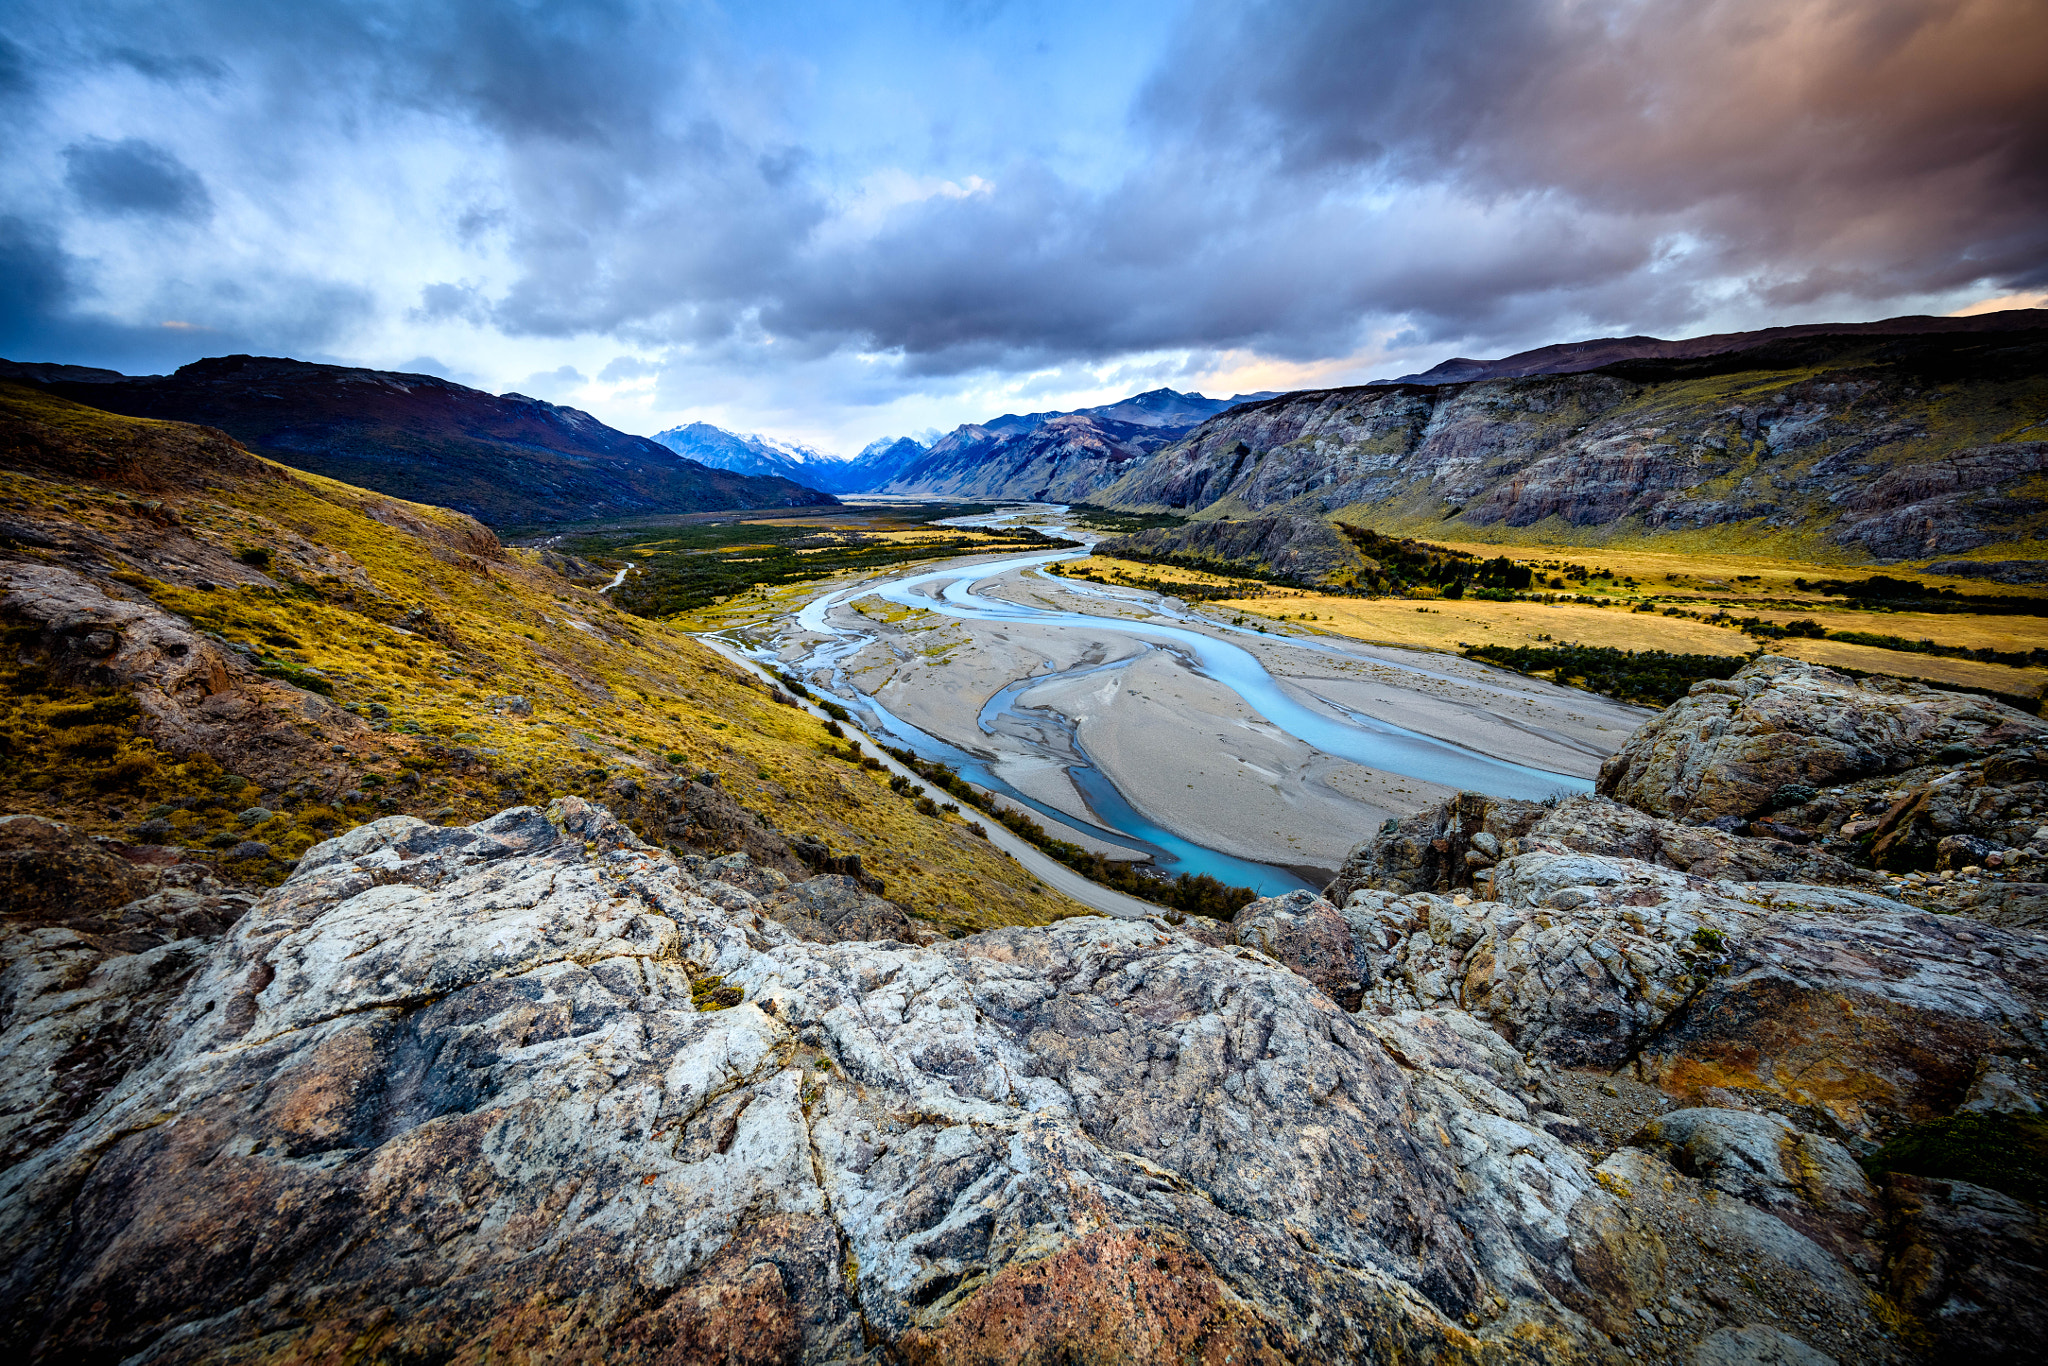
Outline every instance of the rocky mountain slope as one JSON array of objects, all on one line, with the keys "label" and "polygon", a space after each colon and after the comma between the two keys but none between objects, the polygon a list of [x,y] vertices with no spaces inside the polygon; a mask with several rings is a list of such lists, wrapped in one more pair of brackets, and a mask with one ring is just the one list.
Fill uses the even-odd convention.
[{"label": "rocky mountain slope", "polygon": [[879,493],[981,499],[1088,502],[1142,457],[1166,444],[1180,429],[1126,423],[1078,414],[1063,414],[1020,430],[1008,431],[972,424],[956,428],[873,490]]},{"label": "rocky mountain slope", "polygon": [[1094,553],[1107,557],[1181,564],[1220,573],[1249,572],[1303,582],[1353,582],[1369,567],[1365,558],[1341,532],[1324,519],[1305,516],[1282,516],[1192,523],[1184,526],[1152,528],[1098,542]]},{"label": "rocky mountain slope", "polygon": [[1273,396],[1269,392],[1218,399],[1161,388],[1106,405],[1072,411],[1001,415],[985,423],[961,425],[912,458],[872,462],[865,490],[910,495],[1026,500],[1086,501],[1121,475],[1135,457],[1154,450],[1199,423],[1239,404]]},{"label": "rocky mountain slope", "polygon": [[1581,372],[1624,361],[1693,359],[1749,350],[1775,342],[1826,336],[1879,336],[2026,331],[2048,328],[2048,309],[2016,309],[1966,317],[1908,316],[1872,322],[1798,325],[1674,340],[1639,335],[1621,338],[1603,338],[1546,346],[1487,362],[1460,357],[1443,361],[1426,371],[1401,377],[1392,383],[1439,384]]},{"label": "rocky mountain slope", "polygon": [[[707,468],[647,439],[616,431],[581,411],[514,394],[494,396],[429,375],[391,373],[261,357],[229,356],[195,362],[168,376],[47,379],[50,392],[108,412],[202,424],[219,429],[279,463],[401,498],[454,508],[496,528],[529,527],[635,514],[832,503],[832,497],[783,478],[749,476]],[[13,367],[18,377],[31,378],[41,367]]]},{"label": "rocky mountain slope", "polygon": [[[169,919],[148,884],[107,874],[56,828],[12,836],[76,891],[4,921],[0,1046],[9,1061],[10,1162],[0,1174],[0,1339],[23,1361],[377,1360],[835,1362],[1281,1361],[1827,1363],[2028,1360],[2047,1325],[2039,1122],[2048,938],[1897,901],[1788,840],[1682,824],[1603,796],[1544,806],[1463,796],[1362,844],[1327,899],[1303,893],[1251,903],[1231,923],[1087,917],[916,945],[886,912],[768,885],[749,859],[678,860],[576,797],[451,828],[390,816],[317,846],[259,903]],[[1770,722],[1794,756],[1829,750],[1859,687],[1787,661],[1759,661],[1731,732]],[[1912,773],[1961,730],[1995,761],[2035,752],[2040,723],[1993,706],[1873,743],[1866,765]],[[1697,718],[1675,711],[1651,725],[1648,747],[1681,750]],[[103,1059],[83,1085],[64,1062],[82,1048]]]},{"label": "rocky mountain slope", "polygon": [[777,693],[667,625],[631,616],[549,568],[546,553],[508,549],[472,518],[337,483],[264,460],[212,429],[117,416],[3,383],[0,390],[0,812],[33,813],[112,841],[138,860],[202,860],[236,885],[275,884],[309,845],[384,813],[469,821],[513,803],[567,793],[601,796],[647,838],[690,854],[746,853],[781,872],[863,872],[925,922],[952,931],[1045,919],[1071,908],[954,818],[894,792]]},{"label": "rocky mountain slope", "polygon": [[1800,339],[1699,360],[1631,361],[1581,373],[1456,384],[1382,386],[1297,393],[1231,410],[1140,461],[1133,461],[1093,500],[1128,509],[1197,511],[1205,517],[1330,513],[1373,529],[1454,540],[1562,539],[1577,545],[1683,539],[1732,549],[1769,542],[1818,557],[1887,561],[2006,547],[2019,559],[2037,555],[2048,512],[2039,484],[2048,455],[2048,331]]}]

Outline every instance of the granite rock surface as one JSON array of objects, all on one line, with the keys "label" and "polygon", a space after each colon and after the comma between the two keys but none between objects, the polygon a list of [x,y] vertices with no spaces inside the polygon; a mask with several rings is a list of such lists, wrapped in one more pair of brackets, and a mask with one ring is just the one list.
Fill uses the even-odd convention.
[{"label": "granite rock surface", "polygon": [[[28,893],[0,943],[0,1043],[10,1064],[0,1185],[0,1339],[23,1361],[963,1362],[1155,1361],[1694,1362],[2022,1360],[2038,1337],[2041,1211],[1996,1190],[1858,1164],[1900,1131],[1964,1111],[2038,1108],[2048,1006],[2048,938],[1902,901],[1840,841],[1841,816],[1811,784],[1800,805],[1772,807],[1807,843],[1702,825],[1598,795],[1541,805],[1462,795],[1362,844],[1330,891],[1255,900],[1227,924],[1162,914],[935,938],[851,872],[821,873],[773,850],[676,859],[575,797],[453,829],[391,816],[312,848],[286,883],[257,900],[37,824],[0,823],[0,874]],[[1970,771],[1988,785],[2017,773],[2030,731],[1988,712],[1999,738]],[[1622,1084],[1647,1118],[1618,1133],[1586,1107]],[[110,1060],[80,1086],[69,1062],[82,1047]]]}]

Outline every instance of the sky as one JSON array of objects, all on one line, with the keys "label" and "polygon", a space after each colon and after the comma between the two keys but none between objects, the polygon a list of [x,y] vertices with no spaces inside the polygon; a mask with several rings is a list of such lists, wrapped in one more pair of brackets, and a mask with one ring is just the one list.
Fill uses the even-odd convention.
[{"label": "sky", "polygon": [[70,0],[0,12],[0,356],[158,373],[207,355],[246,352],[419,372],[574,405],[630,432],[701,420],[848,454],[876,437],[1110,400],[1162,385],[1216,395],[1352,383],[1589,336],[1698,333],[2048,303],[2048,4],[2038,0],[1148,0],[755,0],[751,4],[449,0]]}]

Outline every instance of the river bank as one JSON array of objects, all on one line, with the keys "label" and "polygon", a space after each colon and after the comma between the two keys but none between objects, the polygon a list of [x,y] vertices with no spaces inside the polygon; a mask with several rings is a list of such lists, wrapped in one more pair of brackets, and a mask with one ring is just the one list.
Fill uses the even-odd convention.
[{"label": "river bank", "polygon": [[1526,798],[1587,789],[1600,764],[1648,714],[1639,709],[1438,653],[1392,650],[1323,634],[1280,635],[1233,627],[1153,594],[1067,582],[1040,572],[1059,552],[1020,557],[980,557],[834,587],[750,633],[754,652],[861,710],[871,732],[958,766],[966,776],[1029,807],[1058,835],[1115,857],[1147,857],[1173,872],[1204,872],[1267,892],[1325,881],[1361,831],[1467,788]]}]

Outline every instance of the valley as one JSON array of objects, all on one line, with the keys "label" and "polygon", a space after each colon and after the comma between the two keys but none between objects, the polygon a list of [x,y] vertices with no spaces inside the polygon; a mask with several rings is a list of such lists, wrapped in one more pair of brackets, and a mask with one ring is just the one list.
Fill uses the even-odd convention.
[{"label": "valley", "polygon": [[[302,1357],[337,1334],[424,1361],[556,1321],[611,1343],[775,1324],[790,1359],[870,1361],[891,1341],[944,1361],[987,1309],[991,1345],[1039,1295],[1087,1325],[1104,1254],[1167,1296],[1193,1285],[1257,1308],[1249,1343],[1305,1342],[1296,1359],[1487,1360],[1543,1334],[1542,1360],[1679,1360],[1785,1322],[1850,1361],[1989,1360],[2030,1335],[2043,1147],[2040,1029],[2048,842],[2041,575],[2019,540],[1893,563],[1827,548],[1830,529],[1748,544],[1401,522],[1398,505],[1163,508],[849,494],[845,504],[683,507],[667,492],[548,522],[512,545],[472,516],[290,467],[205,426],[126,416],[0,382],[1,850],[6,1250],[26,1272],[8,1331],[51,1360],[150,1353],[202,1320]],[[241,1182],[280,1220],[252,1251],[221,1232]],[[146,1321],[99,1309],[116,1274],[163,1305]],[[1313,1286],[1313,1313],[1259,1301],[1279,1276]],[[390,1284],[426,1256],[434,1278],[393,1314]],[[1034,468],[1057,417],[1019,436],[1020,469]],[[679,1238],[704,1237],[687,1271],[653,1271]],[[516,1226],[577,1249],[569,1263],[499,1231]],[[174,1247],[206,1273],[151,1279]],[[344,1247],[311,1290],[298,1267]],[[1050,1226],[1058,1253],[1018,1252]]]},{"label": "valley", "polygon": [[[1149,862],[1165,873],[1198,872],[1269,894],[1326,881],[1356,832],[1463,787],[1532,799],[1580,789],[1647,713],[1588,694],[1443,655],[1377,647],[1326,636],[1290,640],[1239,627],[1152,594],[1108,591],[1043,572],[1084,549],[955,561],[794,594],[738,630],[700,621],[854,709],[869,729],[1029,810],[1056,835],[1114,859]],[[1040,507],[975,520],[1029,520],[1045,535],[1080,535],[1059,507]]]}]

